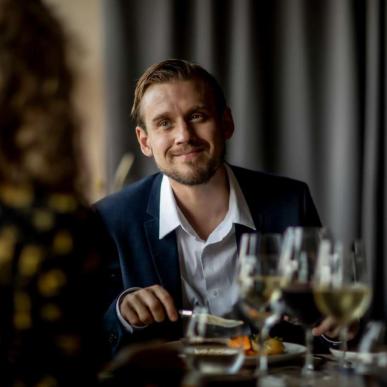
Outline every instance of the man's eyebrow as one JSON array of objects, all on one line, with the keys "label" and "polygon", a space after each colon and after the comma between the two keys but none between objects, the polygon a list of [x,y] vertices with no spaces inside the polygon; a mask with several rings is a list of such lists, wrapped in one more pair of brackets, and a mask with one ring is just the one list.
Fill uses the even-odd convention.
[{"label": "man's eyebrow", "polygon": [[209,107],[207,105],[203,104],[199,104],[190,109],[190,111],[203,110],[209,110]]},{"label": "man's eyebrow", "polygon": [[204,104],[201,104],[197,105],[188,110],[187,115],[189,115],[195,112],[200,111],[204,111],[208,112],[210,109],[210,107]]},{"label": "man's eyebrow", "polygon": [[155,117],[153,117],[151,121],[154,122],[156,122],[162,119],[164,119],[168,118],[168,113],[165,112],[157,114]]},{"label": "man's eyebrow", "polygon": [[[203,110],[207,111],[210,110],[210,107],[204,104],[199,104],[194,106],[186,113],[187,115],[191,114],[196,111]],[[163,112],[158,114],[151,119],[152,122],[157,122],[160,120],[165,119],[169,119],[169,113],[167,112]]]}]

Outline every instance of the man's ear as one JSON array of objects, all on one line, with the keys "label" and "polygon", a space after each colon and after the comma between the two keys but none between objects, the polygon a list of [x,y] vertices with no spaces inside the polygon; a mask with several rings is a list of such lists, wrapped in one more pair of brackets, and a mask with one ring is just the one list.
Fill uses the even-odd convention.
[{"label": "man's ear", "polygon": [[136,134],[141,150],[144,155],[148,157],[152,157],[153,153],[149,143],[148,132],[147,134],[146,130],[141,127],[137,126],[135,130],[136,130]]},{"label": "man's ear", "polygon": [[234,132],[234,123],[231,110],[229,109],[231,108],[226,107],[225,112],[224,110],[222,118],[223,124],[223,132],[225,140],[227,140],[231,138]]}]

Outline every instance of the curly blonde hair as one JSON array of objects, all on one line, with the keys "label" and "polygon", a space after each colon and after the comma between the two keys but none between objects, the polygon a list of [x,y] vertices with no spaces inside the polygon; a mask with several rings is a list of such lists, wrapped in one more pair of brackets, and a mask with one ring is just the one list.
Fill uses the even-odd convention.
[{"label": "curly blonde hair", "polygon": [[79,179],[78,125],[72,101],[73,78],[66,54],[67,39],[59,22],[41,0],[0,0],[0,181],[18,184],[29,184],[69,192],[80,192]]}]

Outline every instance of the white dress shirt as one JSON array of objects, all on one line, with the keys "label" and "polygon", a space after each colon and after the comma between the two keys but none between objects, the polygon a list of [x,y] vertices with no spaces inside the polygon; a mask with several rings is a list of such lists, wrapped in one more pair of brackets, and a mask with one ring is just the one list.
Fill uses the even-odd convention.
[{"label": "white dress shirt", "polygon": [[[198,236],[177,205],[170,182],[168,177],[164,175],[161,183],[159,225],[159,240],[171,232],[176,232],[182,290],[183,307],[190,309],[197,305],[207,307],[212,314],[221,315],[231,310],[238,298],[238,290],[236,281],[237,267],[237,248],[235,232],[235,224],[240,224],[255,230],[255,226],[244,196],[230,167],[225,165],[229,183],[229,201],[228,212],[218,226],[212,231],[207,240],[203,240]],[[119,310],[119,304],[124,295],[139,288],[132,288],[124,291],[120,296],[116,305],[116,311],[120,321],[128,331],[133,331],[133,327],[124,319]]]},{"label": "white dress shirt", "polygon": [[178,207],[168,178],[164,176],[161,185],[160,201],[159,238],[161,239],[171,232],[176,231],[182,289],[183,307],[191,309],[196,305],[208,307],[210,313],[221,315],[231,310],[238,297],[238,290],[236,281],[237,247],[235,233],[235,223],[240,224],[255,230],[251,214],[239,185],[231,169],[225,164],[230,188],[228,211],[223,219],[211,233],[207,240],[202,240],[197,234]]}]

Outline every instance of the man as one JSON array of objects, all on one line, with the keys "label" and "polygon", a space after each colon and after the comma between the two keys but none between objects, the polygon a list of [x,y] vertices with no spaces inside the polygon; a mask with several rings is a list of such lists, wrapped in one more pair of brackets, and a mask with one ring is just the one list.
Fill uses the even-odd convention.
[{"label": "man", "polygon": [[161,173],[148,177],[97,203],[96,209],[109,233],[117,254],[111,265],[112,273],[112,303],[105,317],[110,342],[115,350],[127,340],[140,340],[151,338],[177,339],[182,335],[178,312],[181,308],[192,308],[196,305],[206,305],[213,314],[221,314],[231,309],[237,300],[235,277],[238,245],[241,234],[247,231],[282,232],[290,225],[320,226],[319,218],[306,184],[290,179],[247,170],[227,165],[224,160],[226,141],[232,137],[234,130],[232,115],[219,85],[212,75],[199,66],[182,60],[166,60],[149,68],[137,82],[132,114],[136,124],[136,134],[142,153],[154,159]]}]

